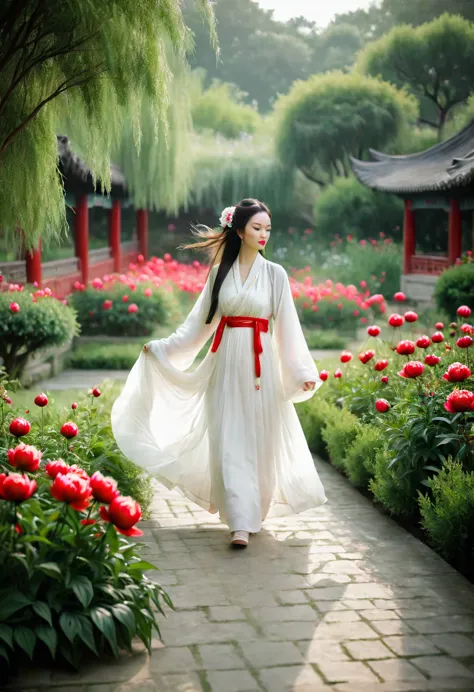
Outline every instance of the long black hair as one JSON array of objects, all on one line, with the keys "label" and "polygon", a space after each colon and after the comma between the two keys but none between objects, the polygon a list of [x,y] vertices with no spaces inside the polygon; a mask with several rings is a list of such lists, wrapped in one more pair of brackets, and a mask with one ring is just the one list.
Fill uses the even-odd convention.
[{"label": "long black hair", "polygon": [[261,201],[251,198],[246,198],[237,203],[234,213],[231,227],[227,226],[216,230],[203,226],[199,226],[193,229],[193,234],[202,239],[195,243],[181,246],[185,249],[202,249],[207,250],[210,256],[211,269],[219,261],[219,266],[212,290],[210,310],[205,323],[210,324],[217,310],[219,293],[223,282],[239,254],[241,246],[241,239],[237,231],[243,231],[251,218],[256,214],[263,211],[271,217],[271,213],[268,207]]}]

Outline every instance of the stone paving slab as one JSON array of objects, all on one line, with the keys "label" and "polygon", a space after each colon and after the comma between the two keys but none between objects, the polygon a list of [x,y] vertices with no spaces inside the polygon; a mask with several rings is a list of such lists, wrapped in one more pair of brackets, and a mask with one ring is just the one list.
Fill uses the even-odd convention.
[{"label": "stone paving slab", "polygon": [[149,575],[165,585],[176,606],[161,623],[163,642],[155,639],[151,657],[138,644],[133,655],[126,654],[117,662],[91,662],[79,674],[58,670],[27,670],[6,688],[29,692],[132,692],[378,692],[427,692],[433,690],[474,690],[474,587],[424,545],[385,516],[328,465],[316,461],[330,500],[324,507],[295,516],[270,520],[245,551],[230,551],[228,530],[215,518],[176,493],[157,485],[151,520],[144,522],[143,555],[160,568]]}]

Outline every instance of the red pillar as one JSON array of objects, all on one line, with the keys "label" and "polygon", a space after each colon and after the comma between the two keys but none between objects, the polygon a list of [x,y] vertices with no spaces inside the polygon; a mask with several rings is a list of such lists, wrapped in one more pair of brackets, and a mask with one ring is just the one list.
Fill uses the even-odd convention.
[{"label": "red pillar", "polygon": [[449,265],[453,265],[456,263],[456,259],[461,256],[462,248],[462,230],[460,205],[459,200],[451,199],[450,204],[448,228],[448,259]]},{"label": "red pillar", "polygon": [[114,272],[119,273],[121,270],[121,204],[119,200],[113,200],[113,205],[109,215],[109,244],[113,260],[113,264]]},{"label": "red pillar", "polygon": [[412,203],[409,199],[405,200],[404,221],[404,257],[403,272],[405,275],[411,273],[411,260],[415,252],[415,216],[412,207]]},{"label": "red pillar", "polygon": [[38,246],[35,250],[31,251],[27,251],[26,256],[26,277],[27,283],[33,284],[35,281],[39,285],[41,285],[42,279],[41,250],[41,238],[38,245]]},{"label": "red pillar", "polygon": [[137,221],[137,229],[139,249],[139,253],[143,255],[144,259],[147,260],[148,258],[148,209],[140,209],[136,211]]},{"label": "red pillar", "polygon": [[81,278],[83,283],[87,285],[89,272],[88,251],[89,217],[88,206],[88,199],[87,195],[81,195],[76,198],[75,236],[75,243],[76,255],[80,263]]}]

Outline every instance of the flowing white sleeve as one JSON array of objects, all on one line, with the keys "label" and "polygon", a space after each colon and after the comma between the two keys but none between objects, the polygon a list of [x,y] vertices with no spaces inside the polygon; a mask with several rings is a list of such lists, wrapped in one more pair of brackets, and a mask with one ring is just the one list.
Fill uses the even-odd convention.
[{"label": "flowing white sleeve", "polygon": [[200,351],[216,330],[220,315],[219,308],[210,324],[206,324],[206,319],[210,308],[212,289],[217,271],[217,264],[212,269],[201,293],[191,311],[182,325],[170,336],[166,338],[148,342],[149,350],[158,357],[165,357],[173,366],[180,370],[184,370],[190,367]]},{"label": "flowing white sleeve", "polygon": [[[303,333],[294,302],[288,277],[285,270],[279,265],[274,265],[275,271],[273,290],[274,290],[274,323],[273,334],[280,363],[280,370],[285,399],[293,401],[294,403],[303,401],[312,397],[317,389],[322,385],[315,362],[310,353]],[[304,391],[302,386],[306,382],[316,382],[314,390]]]}]

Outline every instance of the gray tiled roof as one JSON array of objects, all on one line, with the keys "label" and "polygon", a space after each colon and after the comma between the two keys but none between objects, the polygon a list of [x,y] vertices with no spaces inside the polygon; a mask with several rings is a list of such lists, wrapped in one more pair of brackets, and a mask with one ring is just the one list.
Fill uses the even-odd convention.
[{"label": "gray tiled roof", "polygon": [[[69,138],[64,135],[57,135],[58,149],[58,163],[60,171],[63,176],[65,190],[75,192],[79,190],[85,194],[90,193],[100,194],[100,183],[95,188],[92,174],[85,162],[72,150]],[[127,195],[127,186],[125,177],[117,165],[110,163],[112,191],[111,192],[111,197],[123,197]]]},{"label": "gray tiled roof", "polygon": [[474,180],[474,119],[470,124],[450,139],[440,143],[423,152],[402,156],[393,156],[370,150],[373,161],[362,161],[351,157],[352,168],[359,181],[373,189],[400,194],[405,193],[421,193],[431,191],[443,191],[468,185]]}]

